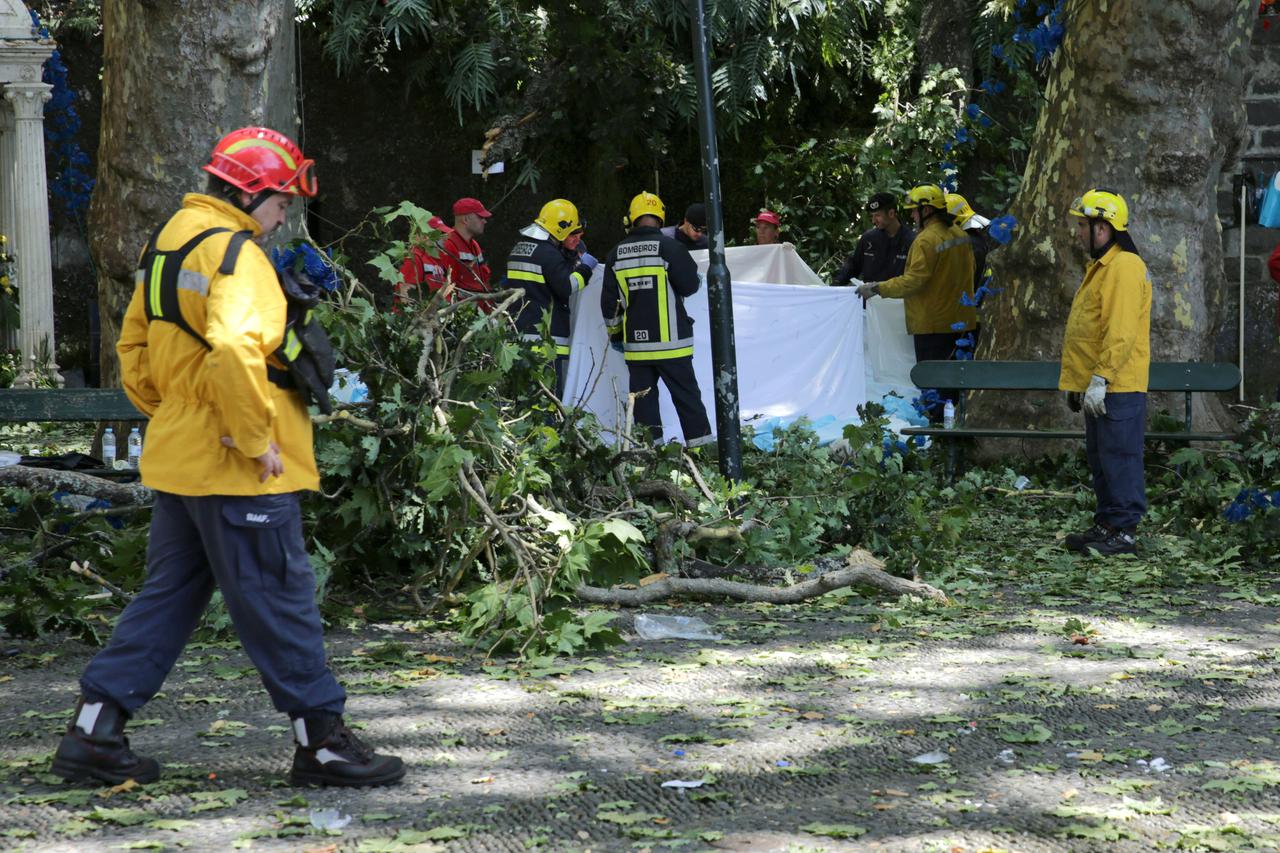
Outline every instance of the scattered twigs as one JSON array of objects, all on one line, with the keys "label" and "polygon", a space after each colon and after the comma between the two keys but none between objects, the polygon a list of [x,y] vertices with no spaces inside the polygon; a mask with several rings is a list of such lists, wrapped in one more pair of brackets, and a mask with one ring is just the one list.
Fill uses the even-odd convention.
[{"label": "scattered twigs", "polygon": [[865,551],[857,550],[850,554],[843,567],[792,585],[780,587],[744,583],[720,579],[669,577],[635,589],[616,587],[610,589],[581,585],[575,590],[578,597],[588,603],[633,607],[672,597],[728,597],[736,600],[782,604],[796,603],[817,597],[835,589],[852,586],[866,586],[893,595],[914,595],[940,602],[947,602],[946,594],[931,585],[901,578],[885,572],[881,561]]}]

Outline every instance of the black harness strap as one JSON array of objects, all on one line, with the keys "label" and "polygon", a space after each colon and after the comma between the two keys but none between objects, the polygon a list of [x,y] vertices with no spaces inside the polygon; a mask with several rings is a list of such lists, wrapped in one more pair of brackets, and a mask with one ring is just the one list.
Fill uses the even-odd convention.
[{"label": "black harness strap", "polygon": [[[182,312],[178,294],[179,276],[186,258],[204,240],[216,234],[230,232],[229,228],[219,227],[207,229],[195,235],[176,250],[161,251],[155,246],[163,225],[152,234],[143,255],[141,265],[144,287],[145,310],[148,322],[158,320],[172,323],[187,333],[207,349],[211,349],[210,345],[189,323]],[[244,244],[252,235],[250,231],[239,231],[232,235],[218,270],[221,275],[233,274],[238,256]]]}]

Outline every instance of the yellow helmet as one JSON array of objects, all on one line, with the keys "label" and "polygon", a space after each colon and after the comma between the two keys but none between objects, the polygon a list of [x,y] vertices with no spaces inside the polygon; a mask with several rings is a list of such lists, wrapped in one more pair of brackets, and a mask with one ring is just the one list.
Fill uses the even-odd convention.
[{"label": "yellow helmet", "polygon": [[947,193],[945,196],[946,208],[948,212],[954,216],[957,225],[961,225],[976,214],[964,197],[955,193]]},{"label": "yellow helmet", "polygon": [[571,202],[564,199],[554,199],[543,206],[538,216],[534,221],[558,241],[562,241],[572,233],[582,228],[577,207]]},{"label": "yellow helmet", "polygon": [[630,202],[627,224],[631,225],[642,216],[656,216],[660,221],[665,221],[665,207],[663,202],[656,194],[645,191],[636,195]]},{"label": "yellow helmet", "polygon": [[902,209],[912,209],[924,205],[929,205],[940,211],[946,211],[948,207],[944,191],[937,185],[921,185],[913,188],[908,193],[906,201],[902,205]]},{"label": "yellow helmet", "polygon": [[1088,191],[1074,201],[1069,211],[1069,215],[1089,219],[1099,218],[1107,222],[1117,231],[1126,231],[1129,215],[1127,203],[1120,194],[1108,189],[1095,188]]}]

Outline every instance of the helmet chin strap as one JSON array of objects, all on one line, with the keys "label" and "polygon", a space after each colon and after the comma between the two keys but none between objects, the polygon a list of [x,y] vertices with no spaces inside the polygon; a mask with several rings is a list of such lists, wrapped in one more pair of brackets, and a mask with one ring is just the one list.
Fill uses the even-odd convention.
[{"label": "helmet chin strap", "polygon": [[268,199],[272,194],[271,192],[264,190],[253,196],[250,202],[246,205],[238,205],[246,214],[250,215]]}]

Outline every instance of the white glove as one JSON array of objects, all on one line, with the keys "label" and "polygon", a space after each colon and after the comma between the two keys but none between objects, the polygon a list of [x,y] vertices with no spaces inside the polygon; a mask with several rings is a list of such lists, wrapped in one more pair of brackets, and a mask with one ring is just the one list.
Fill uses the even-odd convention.
[{"label": "white glove", "polygon": [[879,287],[878,283],[869,283],[859,282],[856,286],[857,294],[865,300],[872,296],[879,294]]},{"label": "white glove", "polygon": [[1083,402],[1083,410],[1088,416],[1099,417],[1106,415],[1105,400],[1107,382],[1103,377],[1093,374],[1089,385],[1084,393]]}]

